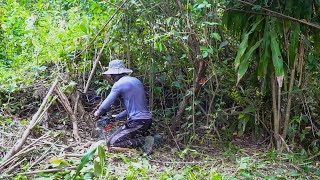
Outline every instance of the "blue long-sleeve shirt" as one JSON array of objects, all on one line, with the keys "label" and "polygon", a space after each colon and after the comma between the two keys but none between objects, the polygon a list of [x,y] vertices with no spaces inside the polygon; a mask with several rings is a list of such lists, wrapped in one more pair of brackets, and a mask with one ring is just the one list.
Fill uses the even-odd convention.
[{"label": "blue long-sleeve shirt", "polygon": [[147,101],[143,85],[140,80],[134,77],[132,77],[128,75],[121,78],[114,84],[109,95],[108,96],[97,110],[99,115],[104,111],[110,109],[111,105],[116,99],[117,97],[121,97],[122,102],[124,103],[125,107],[126,110],[122,112],[116,116],[116,119],[124,118],[127,114],[129,120],[150,119],[152,117],[150,112],[147,106]]}]

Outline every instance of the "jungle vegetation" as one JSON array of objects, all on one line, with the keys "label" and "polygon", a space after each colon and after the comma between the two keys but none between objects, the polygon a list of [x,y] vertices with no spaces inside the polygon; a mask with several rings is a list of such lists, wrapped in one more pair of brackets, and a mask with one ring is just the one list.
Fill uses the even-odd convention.
[{"label": "jungle vegetation", "polygon": [[[320,0],[116,0],[0,0],[0,163],[0,178],[24,179],[28,177],[60,179],[213,179],[244,179],[319,178],[320,124]],[[138,151],[128,154],[106,152],[102,146],[89,150],[88,141],[98,141],[93,112],[107,95],[112,85],[101,73],[112,59],[122,59],[133,71],[133,75],[144,82],[150,109],[153,114],[153,131],[158,132],[164,137],[163,144],[151,157],[140,156]],[[66,152],[80,153],[84,156],[67,157]],[[117,102],[111,113],[122,111]],[[59,168],[66,168],[61,173]]]}]

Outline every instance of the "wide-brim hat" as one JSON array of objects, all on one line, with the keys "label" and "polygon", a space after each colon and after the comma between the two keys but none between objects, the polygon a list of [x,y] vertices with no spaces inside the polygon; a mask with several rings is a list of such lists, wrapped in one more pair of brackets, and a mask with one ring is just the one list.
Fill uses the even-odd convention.
[{"label": "wide-brim hat", "polygon": [[117,60],[113,60],[109,62],[109,66],[107,71],[103,72],[102,74],[106,75],[107,73],[107,75],[116,74],[121,74],[125,73],[129,74],[133,72],[132,70],[127,68],[124,66],[124,62],[122,60],[116,59]]}]

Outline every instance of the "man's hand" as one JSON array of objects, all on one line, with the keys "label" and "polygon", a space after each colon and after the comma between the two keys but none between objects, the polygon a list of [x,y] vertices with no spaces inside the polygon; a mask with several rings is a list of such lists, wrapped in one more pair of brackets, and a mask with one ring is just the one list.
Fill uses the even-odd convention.
[{"label": "man's hand", "polygon": [[94,115],[95,117],[99,117],[99,115],[98,111],[95,111]]}]

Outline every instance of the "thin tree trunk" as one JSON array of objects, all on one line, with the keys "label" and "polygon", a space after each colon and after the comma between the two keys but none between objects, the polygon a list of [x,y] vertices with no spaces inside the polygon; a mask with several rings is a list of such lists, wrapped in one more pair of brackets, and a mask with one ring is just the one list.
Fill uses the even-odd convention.
[{"label": "thin tree trunk", "polygon": [[[199,65],[199,68],[196,75],[194,82],[193,87],[187,90],[185,95],[179,106],[179,109],[172,125],[172,129],[174,133],[176,129],[180,123],[181,119],[186,107],[189,103],[190,98],[191,98],[193,93],[194,93],[195,97],[197,95],[200,90],[201,86],[200,82],[203,77],[204,79],[204,74],[206,70],[207,66],[205,64],[205,60],[203,59],[198,61]],[[194,92],[192,93],[189,92]]]},{"label": "thin tree trunk", "polygon": [[291,70],[290,81],[288,93],[288,99],[285,116],[284,127],[282,136],[284,140],[285,139],[286,139],[288,128],[290,116],[291,105],[292,99],[292,92],[294,84],[295,77],[295,73],[297,62],[298,60],[300,63],[300,59],[302,59],[304,55],[304,52],[303,39],[301,35],[300,42],[299,50],[298,59],[296,58],[294,62],[294,64]]},{"label": "thin tree trunk", "polygon": [[[67,97],[66,97],[60,90],[56,92],[59,94],[59,98],[66,110],[69,114],[72,121],[73,127],[73,133],[76,140],[76,141],[80,142],[81,140],[79,133],[77,121],[78,106],[80,97],[80,95],[77,91],[77,94],[75,98],[73,96],[74,104],[74,108],[73,110]],[[107,43],[105,41],[102,47],[99,52],[99,53],[94,62],[89,76],[85,86],[84,89],[83,93],[85,94],[88,92],[92,78],[93,78],[96,68],[101,57],[104,49]]]},{"label": "thin tree trunk", "polygon": [[301,46],[299,54],[299,59],[298,70],[300,77],[299,76],[299,81],[298,86],[300,87],[302,83],[303,73],[304,61],[303,57],[304,53],[303,40],[304,38],[302,34],[300,37],[300,38],[302,42],[300,44]]},{"label": "thin tree trunk", "polygon": [[[191,29],[188,17],[186,17],[185,21],[187,25],[187,30],[190,34],[188,38],[187,45],[189,47],[189,51],[187,54],[188,58],[193,65],[194,70],[196,73],[194,76],[193,85],[192,87],[188,89],[180,104],[179,109],[171,127],[172,131],[175,133],[176,128],[180,125],[181,119],[186,107],[189,103],[190,99],[192,95],[195,96],[197,95],[201,87],[200,81],[204,78],[205,72],[207,68],[206,60],[207,61],[208,61],[208,57],[197,60],[199,55],[201,55],[200,47],[200,43],[193,30]],[[181,1],[182,0],[176,0],[177,3],[179,7],[180,12],[182,13],[183,11],[183,5]],[[189,93],[192,92],[194,93]]]},{"label": "thin tree trunk", "polygon": [[[87,114],[87,112],[84,108],[81,100],[79,98],[78,103],[75,103],[77,98],[78,98],[78,94],[76,97],[73,93],[70,97],[72,102],[72,103],[77,104],[77,111],[78,113],[76,114],[78,118],[84,119],[81,121],[84,121],[87,125],[92,131],[91,132],[93,137],[96,137],[97,136],[97,132],[95,130],[95,126],[94,122],[90,119],[89,114]],[[74,108],[75,110],[75,107]]]},{"label": "thin tree trunk", "polygon": [[76,141],[79,142],[81,141],[81,136],[80,138],[79,131],[77,122],[77,118],[73,111],[69,101],[67,97],[60,89],[61,88],[57,88],[55,91],[57,94],[59,98],[58,99],[61,104],[62,104],[69,115],[72,121],[73,129],[73,134]]},{"label": "thin tree trunk", "polygon": [[95,72],[97,65],[100,59],[102,54],[107,42],[105,42],[102,47],[93,65],[91,72],[87,81],[87,83],[84,89],[84,92],[82,93],[87,93],[89,89],[91,81]]},{"label": "thin tree trunk", "polygon": [[276,148],[279,150],[281,146],[281,141],[279,137],[279,129],[280,123],[278,115],[277,105],[276,90],[276,81],[275,76],[273,71],[271,74],[271,78],[272,96],[272,107],[274,119],[274,137],[276,144]]}]

